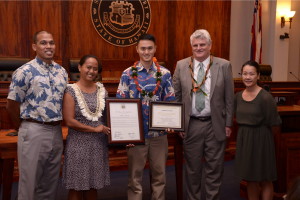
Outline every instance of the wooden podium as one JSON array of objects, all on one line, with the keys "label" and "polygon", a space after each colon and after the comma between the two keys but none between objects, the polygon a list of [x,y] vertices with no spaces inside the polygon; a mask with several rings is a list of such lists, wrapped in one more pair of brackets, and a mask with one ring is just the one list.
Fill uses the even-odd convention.
[{"label": "wooden podium", "polygon": [[282,125],[281,130],[278,130],[275,134],[275,146],[276,150],[277,166],[278,180],[274,184],[274,191],[280,194],[284,194],[288,191],[288,187],[295,178],[300,175],[300,105],[293,105],[291,106],[278,106],[278,111],[281,117],[282,121]]}]

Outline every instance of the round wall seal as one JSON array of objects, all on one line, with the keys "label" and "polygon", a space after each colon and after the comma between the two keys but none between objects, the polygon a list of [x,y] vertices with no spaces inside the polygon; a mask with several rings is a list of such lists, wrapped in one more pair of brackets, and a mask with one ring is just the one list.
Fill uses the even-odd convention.
[{"label": "round wall seal", "polygon": [[129,46],[135,44],[141,35],[145,34],[148,30],[150,25],[151,19],[151,12],[150,5],[148,0],[116,0],[112,1],[102,0],[92,0],[91,11],[91,16],[94,27],[102,38],[111,44],[118,46]]}]

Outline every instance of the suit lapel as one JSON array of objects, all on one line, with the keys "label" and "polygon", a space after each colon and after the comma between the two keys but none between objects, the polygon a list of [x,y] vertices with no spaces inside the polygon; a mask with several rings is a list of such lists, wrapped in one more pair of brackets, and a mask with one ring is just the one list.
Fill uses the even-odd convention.
[{"label": "suit lapel", "polygon": [[210,69],[211,79],[210,97],[210,100],[212,96],[214,91],[218,75],[219,71],[219,67],[217,67],[218,63],[216,63],[214,58],[213,56],[213,61],[212,65]]},{"label": "suit lapel", "polygon": [[186,82],[188,90],[189,91],[193,90],[192,89],[192,82],[191,73],[189,68],[190,60],[191,62],[191,57],[187,60],[187,64],[184,66],[186,66],[185,68],[185,72],[183,73],[187,74],[187,84]]}]

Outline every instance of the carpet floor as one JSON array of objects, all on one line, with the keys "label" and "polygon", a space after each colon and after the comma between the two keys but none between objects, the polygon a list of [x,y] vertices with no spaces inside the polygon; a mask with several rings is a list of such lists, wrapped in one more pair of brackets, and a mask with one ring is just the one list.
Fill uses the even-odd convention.
[{"label": "carpet floor", "polygon": [[[127,177],[128,173],[124,170],[125,171],[115,171],[111,172],[111,186],[98,190],[98,200],[126,200],[127,198],[126,190],[127,186]],[[221,200],[244,200],[239,195],[239,180],[236,176],[234,170],[234,161],[226,161],[224,164],[224,169],[223,182],[221,190]],[[167,177],[166,196],[166,200],[176,200],[176,189],[175,170],[174,166],[167,166]],[[150,192],[149,171],[147,168],[144,172],[143,181],[143,200],[150,200]],[[57,200],[67,200],[68,191],[62,187],[61,180],[60,180],[58,189],[57,194]],[[12,196],[12,200],[16,199],[18,183],[14,183],[13,186]],[[185,186],[183,189],[185,190]],[[1,191],[2,194],[2,188]]]}]

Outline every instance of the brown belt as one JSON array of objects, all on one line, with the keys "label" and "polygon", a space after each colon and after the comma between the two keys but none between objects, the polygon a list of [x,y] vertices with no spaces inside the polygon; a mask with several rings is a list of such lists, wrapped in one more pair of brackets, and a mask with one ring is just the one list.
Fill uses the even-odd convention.
[{"label": "brown belt", "polygon": [[205,116],[201,117],[201,116],[198,117],[194,116],[189,117],[191,118],[202,121],[206,121],[211,120],[211,116]]},{"label": "brown belt", "polygon": [[47,122],[38,121],[33,119],[28,118],[30,119],[22,119],[25,121],[36,123],[47,125],[56,126],[61,124],[61,121],[57,121]]}]

